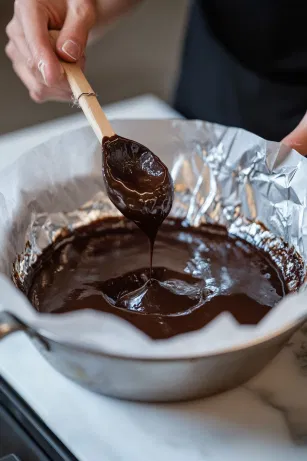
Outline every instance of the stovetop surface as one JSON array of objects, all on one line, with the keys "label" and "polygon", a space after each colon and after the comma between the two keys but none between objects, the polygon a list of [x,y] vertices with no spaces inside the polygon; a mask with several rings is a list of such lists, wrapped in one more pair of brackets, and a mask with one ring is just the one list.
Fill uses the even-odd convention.
[{"label": "stovetop surface", "polygon": [[21,461],[20,458],[17,457],[13,454],[12,454],[1,458],[0,461]]},{"label": "stovetop surface", "polygon": [[4,379],[0,377],[0,461],[78,461],[49,429],[38,416],[14,390]]}]

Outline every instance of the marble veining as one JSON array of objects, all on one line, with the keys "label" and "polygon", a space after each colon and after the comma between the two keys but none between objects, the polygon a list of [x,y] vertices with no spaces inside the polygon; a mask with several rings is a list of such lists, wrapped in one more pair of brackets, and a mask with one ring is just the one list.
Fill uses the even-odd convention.
[{"label": "marble veining", "polygon": [[294,335],[286,346],[273,362],[260,374],[244,386],[244,387],[252,392],[266,405],[271,407],[280,413],[286,424],[293,443],[307,447],[307,323],[303,328]]}]

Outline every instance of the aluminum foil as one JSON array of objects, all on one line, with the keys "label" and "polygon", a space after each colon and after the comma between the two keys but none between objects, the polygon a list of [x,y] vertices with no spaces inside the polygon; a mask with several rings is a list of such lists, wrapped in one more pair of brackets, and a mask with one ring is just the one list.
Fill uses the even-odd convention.
[{"label": "aluminum foil", "polygon": [[[175,198],[171,216],[183,219],[188,225],[197,226],[205,222],[227,226],[229,232],[247,241],[268,253],[280,268],[291,292],[296,290],[305,281],[307,254],[307,213],[306,209],[307,185],[304,178],[307,172],[307,160],[295,152],[277,143],[269,142],[243,130],[195,121],[159,121],[155,122],[120,122],[119,133],[133,137],[128,125],[143,127],[136,136],[154,150],[170,168],[175,184]],[[35,214],[28,230],[25,250],[15,261],[13,271],[13,280],[23,291],[27,292],[27,281],[38,258],[46,247],[72,234],[75,230],[95,221],[120,214],[112,204],[104,192],[100,191],[82,207],[72,212],[46,213]],[[153,139],[158,139],[159,148],[165,139],[165,145],[162,154],[148,143]],[[149,130],[149,138],[142,140],[141,134]]]},{"label": "aluminum foil", "polygon": [[[295,290],[305,277],[307,256],[307,181],[307,159],[279,144],[268,142],[248,132],[197,121],[161,121],[113,121],[114,130],[121,135],[145,144],[167,164],[175,181],[176,194],[172,215],[183,219],[189,224],[197,226],[204,222],[225,225],[230,232],[269,252],[283,271],[290,290]],[[26,154],[0,174],[0,271],[11,278],[13,273],[14,281],[27,293],[26,280],[42,252],[51,244],[56,245],[76,230],[82,231],[83,226],[97,220],[103,225],[104,218],[118,214],[106,196],[101,171],[101,150],[90,128],[83,128],[51,139]],[[287,296],[256,326],[240,325],[226,311],[202,329],[166,340],[153,341],[130,324],[115,316],[89,310],[58,315],[37,313],[24,296],[0,277],[0,307],[10,311],[37,331],[49,332],[59,340],[130,357],[193,357],[257,342],[301,324],[307,317],[307,290]]]}]

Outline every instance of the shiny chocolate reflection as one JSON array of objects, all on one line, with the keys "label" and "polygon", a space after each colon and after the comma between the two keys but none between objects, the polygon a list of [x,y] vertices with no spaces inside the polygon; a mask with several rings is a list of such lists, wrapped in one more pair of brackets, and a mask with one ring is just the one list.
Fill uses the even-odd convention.
[{"label": "shiny chocolate reflection", "polygon": [[172,179],[167,168],[161,160],[146,147],[140,143],[115,135],[111,137],[104,137],[102,142],[103,158],[103,169],[108,196],[113,203],[125,217],[135,222],[138,226],[148,237],[150,244],[150,267],[151,269],[154,243],[159,227],[168,215],[172,206],[174,194],[174,188]]},{"label": "shiny chocolate reflection", "polygon": [[31,302],[38,311],[58,314],[77,310],[88,309],[113,313],[129,321],[154,339],[171,337],[180,333],[196,330],[206,325],[221,312],[228,311],[242,324],[257,324],[288,291],[279,270],[273,263],[268,255],[239,239],[229,236],[223,227],[204,226],[198,229],[183,227],[180,221],[166,219],[156,239],[152,279],[148,265],[148,241],[144,233],[127,222],[122,227],[116,227],[114,218],[109,226],[99,232],[95,226],[89,226],[81,234],[57,244],[57,248],[49,248],[41,257],[37,264],[28,295]]}]

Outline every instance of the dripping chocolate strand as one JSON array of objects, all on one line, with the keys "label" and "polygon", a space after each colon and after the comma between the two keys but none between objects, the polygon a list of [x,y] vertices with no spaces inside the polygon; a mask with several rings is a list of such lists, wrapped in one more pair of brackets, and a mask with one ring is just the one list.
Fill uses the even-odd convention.
[{"label": "dripping chocolate strand", "polygon": [[125,217],[135,222],[138,227],[147,235],[150,246],[150,277],[151,279],[154,244],[159,228],[171,210],[174,193],[173,181],[167,168],[163,162],[145,146],[134,141],[116,135],[111,137],[104,137],[102,142],[103,160],[103,169],[108,196],[113,203]]}]

